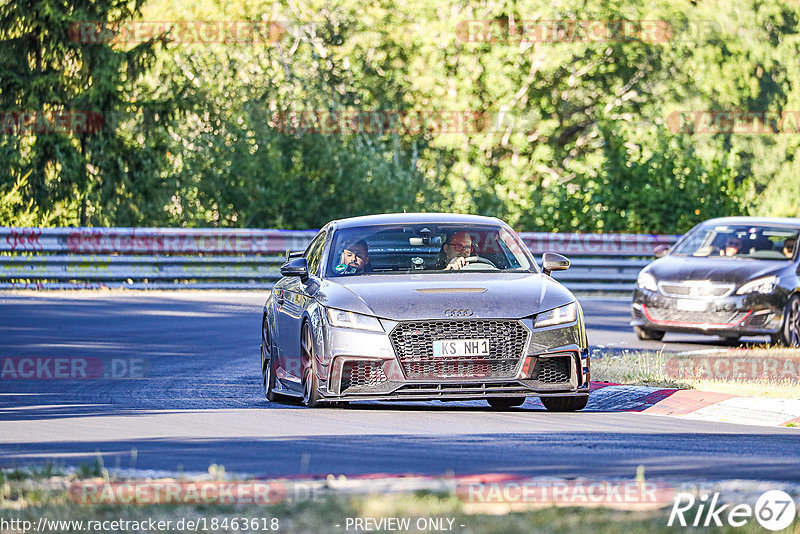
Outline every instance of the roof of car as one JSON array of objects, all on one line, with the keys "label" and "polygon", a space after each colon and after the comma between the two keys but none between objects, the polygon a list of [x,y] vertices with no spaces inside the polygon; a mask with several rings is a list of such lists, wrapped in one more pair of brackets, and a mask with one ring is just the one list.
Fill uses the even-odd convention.
[{"label": "roof of car", "polygon": [[735,217],[726,217],[711,219],[701,224],[715,224],[738,225],[772,225],[785,226],[800,227],[800,218],[770,217],[758,217],[739,216]]},{"label": "roof of car", "polygon": [[355,217],[332,221],[328,224],[337,228],[394,224],[411,224],[426,223],[435,224],[452,223],[475,224],[494,224],[503,223],[498,218],[475,215],[448,213],[390,213]]}]

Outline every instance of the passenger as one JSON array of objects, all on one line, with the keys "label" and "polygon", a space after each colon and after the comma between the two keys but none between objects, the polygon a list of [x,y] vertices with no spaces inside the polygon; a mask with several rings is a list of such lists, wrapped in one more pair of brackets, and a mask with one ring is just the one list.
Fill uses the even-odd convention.
[{"label": "passenger", "polygon": [[340,274],[361,274],[367,272],[371,272],[370,258],[368,252],[368,247],[365,241],[360,240],[346,244],[341,255],[339,265],[336,266],[335,271]]},{"label": "passenger", "polygon": [[795,238],[787,238],[783,244],[783,252],[786,257],[790,259],[793,257],[797,239]]},{"label": "passenger", "polygon": [[436,269],[451,270],[460,270],[467,264],[466,258],[472,256],[474,248],[471,235],[467,232],[463,231],[458,231],[448,236],[443,245],[440,253],[439,260],[436,265]]}]

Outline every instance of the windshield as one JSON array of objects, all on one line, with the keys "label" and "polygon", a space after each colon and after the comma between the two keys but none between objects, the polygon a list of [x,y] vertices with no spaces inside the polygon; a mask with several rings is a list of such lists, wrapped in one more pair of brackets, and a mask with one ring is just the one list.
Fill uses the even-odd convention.
[{"label": "windshield", "polygon": [[674,248],[672,255],[683,256],[741,258],[772,260],[789,260],[794,257],[799,229],[762,226],[707,225],[699,227],[692,232]]},{"label": "windshield", "polygon": [[410,225],[356,227],[341,229],[335,233],[328,261],[327,275],[333,277],[383,273],[439,273],[457,271],[508,271],[539,272],[525,251],[524,245],[514,233],[501,226],[450,224],[414,224]]}]

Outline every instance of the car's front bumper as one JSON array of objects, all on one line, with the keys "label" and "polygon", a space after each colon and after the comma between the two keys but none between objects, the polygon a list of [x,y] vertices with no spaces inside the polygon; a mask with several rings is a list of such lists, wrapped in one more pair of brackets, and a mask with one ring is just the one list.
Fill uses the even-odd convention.
[{"label": "car's front bumper", "polygon": [[325,372],[320,381],[320,393],[326,401],[374,400],[462,400],[507,397],[588,395],[590,374],[589,355],[583,326],[581,320],[570,325],[533,330],[532,320],[521,320],[528,334],[521,354],[513,367],[499,371],[486,359],[466,360],[455,365],[451,362],[425,362],[426,374],[411,374],[409,369],[418,369],[397,357],[389,335],[397,323],[386,324],[387,333],[366,333],[327,327],[325,339]]},{"label": "car's front bumper", "polygon": [[659,331],[707,334],[727,336],[766,335],[773,334],[779,330],[783,319],[783,305],[785,298],[778,292],[771,294],[754,293],[743,295],[732,295],[721,298],[703,299],[678,298],[666,296],[657,291],[651,291],[637,287],[634,291],[631,311],[632,315],[631,325]]}]

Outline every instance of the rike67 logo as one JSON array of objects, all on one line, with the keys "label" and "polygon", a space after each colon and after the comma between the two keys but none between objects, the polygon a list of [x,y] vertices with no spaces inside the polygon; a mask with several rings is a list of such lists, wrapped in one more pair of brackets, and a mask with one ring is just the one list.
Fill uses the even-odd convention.
[{"label": "rike67 logo", "polygon": [[796,505],[791,496],[782,490],[770,490],[760,496],[753,507],[747,504],[732,505],[728,503],[722,505],[719,501],[720,494],[716,492],[711,495],[707,494],[700,495],[699,501],[690,493],[680,493],[676,494],[668,522],[668,526],[679,525],[685,527],[690,526],[697,527],[722,526],[726,523],[732,527],[740,527],[746,525],[754,518],[763,528],[773,531],[783,530],[793,522],[796,516]]}]

